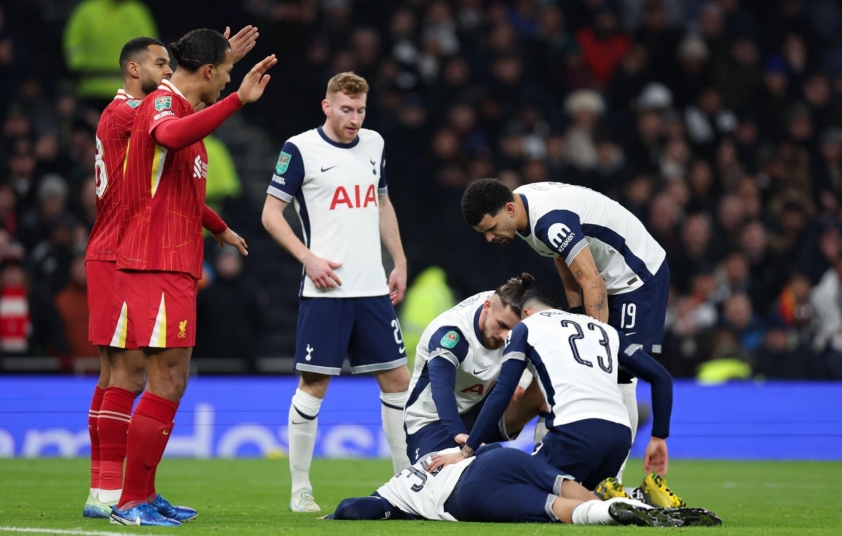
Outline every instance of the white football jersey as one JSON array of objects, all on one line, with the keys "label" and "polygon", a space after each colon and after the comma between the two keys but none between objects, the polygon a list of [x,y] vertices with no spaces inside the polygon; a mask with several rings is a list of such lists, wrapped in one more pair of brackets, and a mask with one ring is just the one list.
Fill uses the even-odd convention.
[{"label": "white football jersey", "polygon": [[380,296],[388,294],[388,286],[381,255],[379,196],[386,194],[384,140],[378,133],[362,128],[354,142],[343,144],[329,140],[320,127],[292,137],[284,144],[267,193],[286,202],[293,202],[302,224],[305,245],[317,256],[343,265],[335,271],[343,284],[332,289],[318,289],[304,273],[300,295],[306,297],[327,297],[338,298]]},{"label": "white football jersey", "polygon": [[[534,313],[510,331],[504,351],[504,360],[514,359],[526,362],[529,371],[536,377],[553,415],[547,422],[548,428],[587,419],[602,419],[630,427],[629,417],[617,381],[619,362],[618,355],[621,351],[632,351],[640,347],[621,340],[615,328],[587,316],[552,309]],[[631,350],[622,345],[632,346]]]},{"label": "white football jersey", "polygon": [[483,346],[478,323],[481,310],[485,301],[493,295],[495,291],[486,291],[470,297],[434,319],[425,330],[417,346],[415,366],[409,390],[410,394],[405,408],[404,421],[407,433],[413,434],[426,425],[440,420],[432,394],[426,363],[433,359],[446,359],[456,366],[456,379],[454,395],[459,413],[464,414],[484,399],[499,375],[502,362],[502,348],[492,350]]},{"label": "white football jersey", "polygon": [[529,219],[527,231],[519,236],[541,255],[555,258],[562,257],[569,266],[584,247],[588,246],[593,256],[595,264],[607,287],[607,294],[614,295],[629,292],[646,284],[660,268],[666,257],[664,250],[634,215],[617,202],[599,193],[587,188],[560,183],[535,183],[518,187],[513,193],[522,195]]},{"label": "white football jersey", "polygon": [[444,466],[433,474],[426,471],[434,455],[459,452],[460,448],[450,448],[437,452],[429,453],[413,465],[403,470],[392,478],[377,490],[378,494],[405,513],[431,520],[459,521],[444,510],[444,504],[451,494],[459,479],[467,467],[477,459],[475,455],[456,464]]}]

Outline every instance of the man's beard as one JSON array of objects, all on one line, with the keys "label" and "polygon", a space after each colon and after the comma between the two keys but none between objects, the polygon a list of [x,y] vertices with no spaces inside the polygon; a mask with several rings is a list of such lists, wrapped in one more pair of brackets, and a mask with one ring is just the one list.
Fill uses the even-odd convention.
[{"label": "man's beard", "polygon": [[143,92],[147,95],[151,93],[157,89],[160,84],[154,80],[150,79],[142,79],[141,82],[141,87]]}]

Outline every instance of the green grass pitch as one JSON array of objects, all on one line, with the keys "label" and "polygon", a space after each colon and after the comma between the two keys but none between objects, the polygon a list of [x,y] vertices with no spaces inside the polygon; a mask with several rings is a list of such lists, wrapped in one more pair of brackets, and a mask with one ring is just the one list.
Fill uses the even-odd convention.
[{"label": "green grass pitch", "polygon": [[[48,529],[76,530],[84,533],[109,532],[219,535],[274,535],[287,533],[353,535],[394,534],[454,534],[457,530],[478,534],[615,534],[646,531],[701,532],[744,535],[842,535],[842,463],[810,463],[673,461],[668,478],[671,487],[691,505],[708,507],[725,520],[722,528],[658,529],[627,527],[585,527],[552,525],[468,524],[422,521],[340,522],[318,521],[316,515],[292,514],[288,511],[289,479],[287,460],[165,460],[159,470],[158,489],[176,504],[195,506],[201,514],[195,521],[181,527],[165,528],[117,527],[104,520],[91,520],[80,517],[88,486],[88,461],[84,459],[0,459],[0,535],[27,533],[3,530],[9,527],[38,529],[37,535]],[[345,497],[368,495],[391,476],[391,463],[384,461],[316,460],[311,471],[317,500],[327,514]],[[636,483],[643,476],[639,460],[634,460],[625,480]]]}]

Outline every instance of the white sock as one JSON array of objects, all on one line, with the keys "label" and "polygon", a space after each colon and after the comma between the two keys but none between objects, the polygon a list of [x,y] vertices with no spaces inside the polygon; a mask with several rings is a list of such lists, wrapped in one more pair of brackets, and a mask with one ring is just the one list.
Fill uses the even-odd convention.
[{"label": "white sock", "polygon": [[613,520],[608,512],[610,501],[592,500],[581,504],[574,509],[571,516],[573,524],[588,525],[616,525],[617,523]]},{"label": "white sock", "polygon": [[546,419],[543,417],[538,417],[537,422],[534,433],[534,439],[533,444],[536,445],[542,443],[543,438],[546,434],[548,432],[548,428],[546,426]]},{"label": "white sock", "polygon": [[306,393],[300,389],[297,389],[292,399],[288,417],[289,457],[293,494],[302,489],[312,489],[309,477],[309,471],[312,460],[316,437],[319,410],[322,400]]},{"label": "white sock", "polygon": [[122,493],[122,489],[112,490],[106,490],[100,489],[95,496],[98,502],[105,504],[115,503],[119,500]]},{"label": "white sock", "polygon": [[89,493],[91,497],[96,498],[98,497],[99,488],[90,488]]},{"label": "white sock", "polygon": [[[631,439],[633,444],[635,438],[639,420],[636,393],[636,389],[638,381],[637,378],[633,378],[631,384],[621,384],[619,385],[628,414],[631,427]],[[628,461],[628,455],[623,463],[617,475],[618,479],[621,483],[624,470]]]},{"label": "white sock", "polygon": [[403,411],[408,395],[408,391],[396,393],[380,393],[381,405],[381,416],[384,433],[388,443],[393,463],[394,474],[396,474],[410,465],[406,452],[406,437],[403,420]]}]

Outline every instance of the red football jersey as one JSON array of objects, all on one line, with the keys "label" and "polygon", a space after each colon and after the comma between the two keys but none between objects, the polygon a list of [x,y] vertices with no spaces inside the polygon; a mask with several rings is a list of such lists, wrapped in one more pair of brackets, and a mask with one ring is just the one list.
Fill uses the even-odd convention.
[{"label": "red football jersey", "polygon": [[125,159],[132,127],[138,108],[142,101],[134,98],[121,89],[110,104],[102,112],[96,133],[96,146],[97,150],[95,166],[97,203],[97,214],[95,223],[90,235],[85,260],[106,261],[115,261],[120,228],[120,184],[123,178]]},{"label": "red football jersey", "polygon": [[140,105],[131,133],[124,178],[121,186],[123,229],[117,257],[118,269],[151,270],[184,272],[201,279],[203,256],[202,213],[206,194],[207,156],[204,144],[201,140],[180,150],[170,150],[157,144],[150,134],[162,122],[194,114],[192,107],[175,86],[165,79],[158,89],[146,97]]}]

